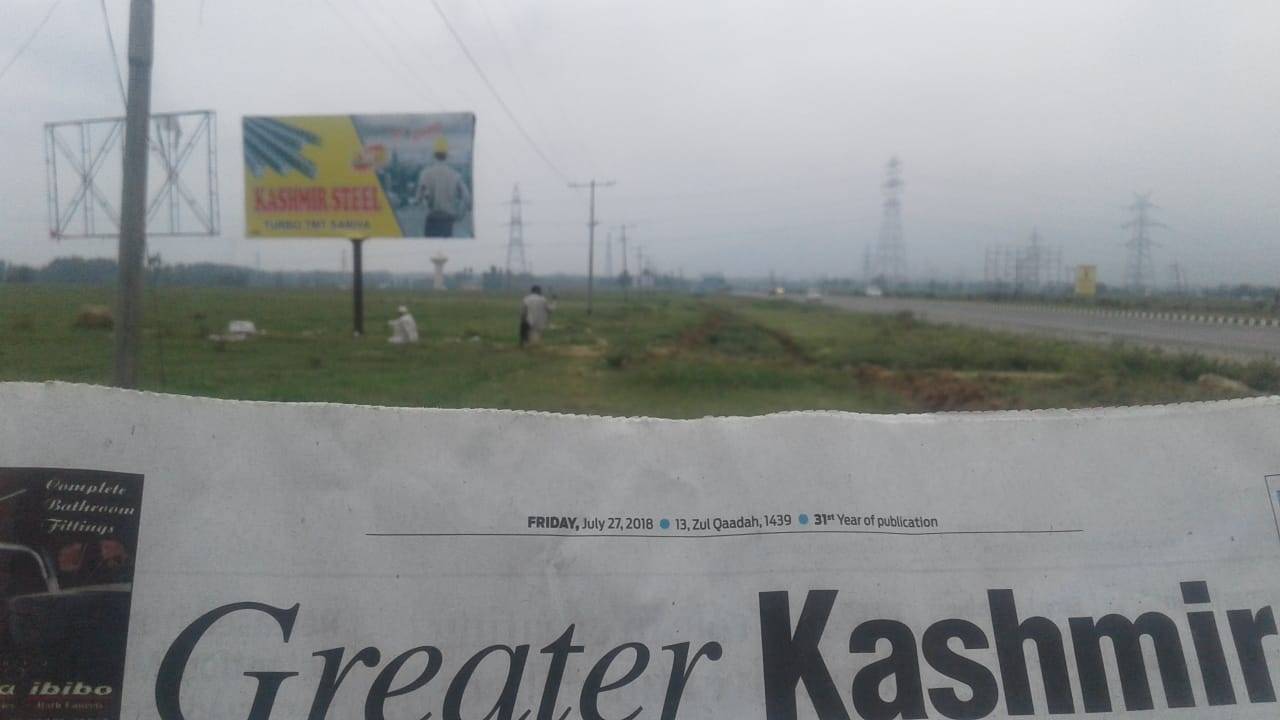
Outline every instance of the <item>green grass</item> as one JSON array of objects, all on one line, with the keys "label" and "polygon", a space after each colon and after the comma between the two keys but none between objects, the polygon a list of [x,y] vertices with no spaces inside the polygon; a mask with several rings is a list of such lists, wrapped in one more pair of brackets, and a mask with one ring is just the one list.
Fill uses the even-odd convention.
[{"label": "green grass", "polygon": [[[368,337],[352,338],[350,296],[344,292],[163,288],[148,295],[142,386],[147,389],[228,398],[446,407],[486,407],[611,414],[681,417],[804,409],[836,409],[887,412],[928,410],[1095,406],[1211,399],[1280,390],[1280,372],[1270,363],[1238,364],[1127,347],[1103,347],[925,324],[909,316],[863,316],[788,302],[658,296],[630,302],[614,296],[603,297],[589,317],[580,299],[563,299],[542,347],[523,351],[516,346],[517,296],[370,292],[366,300]],[[62,380],[104,384],[110,377],[111,331],[74,327],[82,306],[111,304],[109,289],[0,285],[0,380]],[[403,302],[417,317],[423,342],[403,348],[387,344],[385,322]],[[244,342],[216,342],[207,338],[240,318],[254,320],[267,334]],[[1206,373],[1236,379],[1251,386],[1247,392],[1200,380]]]}]

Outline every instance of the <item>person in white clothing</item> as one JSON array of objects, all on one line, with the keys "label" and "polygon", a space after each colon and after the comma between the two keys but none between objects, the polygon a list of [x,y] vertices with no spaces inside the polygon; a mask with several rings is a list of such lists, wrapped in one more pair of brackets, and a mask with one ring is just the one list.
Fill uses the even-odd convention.
[{"label": "person in white clothing", "polygon": [[435,161],[423,168],[418,177],[417,197],[427,208],[424,231],[425,237],[453,237],[454,223],[466,215],[470,208],[471,194],[461,174],[447,163],[448,143],[442,135],[436,141],[434,152]]},{"label": "person in white clothing", "polygon": [[520,345],[537,344],[541,339],[542,332],[547,328],[552,308],[543,294],[540,286],[534,285],[529,294],[522,299],[521,310],[520,335]]},{"label": "person in white clothing", "polygon": [[420,340],[415,319],[404,305],[398,307],[397,311],[400,315],[396,319],[388,321],[393,333],[388,341],[393,344],[405,344],[416,343]]}]

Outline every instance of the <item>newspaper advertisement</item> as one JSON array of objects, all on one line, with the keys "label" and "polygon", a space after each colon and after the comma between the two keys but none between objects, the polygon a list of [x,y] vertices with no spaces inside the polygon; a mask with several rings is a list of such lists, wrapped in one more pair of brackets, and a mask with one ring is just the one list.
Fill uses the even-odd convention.
[{"label": "newspaper advertisement", "polygon": [[93,718],[118,716],[129,622],[132,575],[136,554],[142,478],[137,475],[92,471],[0,467],[0,597],[4,598],[6,612],[0,615],[0,718]]},{"label": "newspaper advertisement", "polygon": [[128,392],[74,385],[11,383],[0,389],[0,586],[6,648],[20,646],[26,660],[0,662],[0,716],[49,720],[348,720],[739,720],[1060,717],[1275,719],[1280,646],[1274,608],[1280,600],[1280,398],[1141,408],[889,416],[821,412],[681,421],[526,413],[237,402]]}]

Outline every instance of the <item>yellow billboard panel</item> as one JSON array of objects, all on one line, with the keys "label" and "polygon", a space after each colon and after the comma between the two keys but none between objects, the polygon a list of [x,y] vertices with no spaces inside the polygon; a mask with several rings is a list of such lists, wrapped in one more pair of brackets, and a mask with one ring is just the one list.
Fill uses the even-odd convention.
[{"label": "yellow billboard panel", "polygon": [[1076,267],[1075,295],[1081,297],[1092,297],[1096,296],[1097,283],[1096,278],[1097,270],[1096,265],[1081,265]]},{"label": "yellow billboard panel", "polygon": [[473,161],[475,116],[469,113],[437,114],[244,117],[246,231],[249,237],[434,238],[473,238]]}]

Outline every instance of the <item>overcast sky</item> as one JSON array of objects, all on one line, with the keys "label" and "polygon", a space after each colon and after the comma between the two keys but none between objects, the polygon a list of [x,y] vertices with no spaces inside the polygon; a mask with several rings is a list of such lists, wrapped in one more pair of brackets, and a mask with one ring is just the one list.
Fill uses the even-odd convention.
[{"label": "overcast sky", "polygon": [[[1156,279],[1166,282],[1170,263],[1181,263],[1192,282],[1280,280],[1280,2],[1125,1],[943,2],[775,0],[438,0],[483,69],[556,168],[539,157],[507,118],[426,0],[157,0],[153,110],[214,109],[218,114],[222,235],[212,238],[151,240],[167,261],[213,260],[276,268],[339,268],[344,241],[246,240],[243,235],[241,115],[473,111],[477,114],[476,240],[385,240],[369,243],[365,260],[370,269],[429,270],[429,256],[443,248],[453,268],[504,263],[508,198],[517,181],[524,193],[527,253],[536,272],[586,271],[586,194],[566,187],[560,176],[616,180],[598,196],[599,239],[618,223],[637,223],[627,234],[661,269],[700,273],[859,276],[863,252],[878,236],[883,165],[895,153],[903,159],[906,257],[911,276],[982,279],[984,247],[1024,242],[1034,226],[1071,263],[1097,263],[1104,282],[1123,278],[1126,209],[1134,191],[1150,192],[1168,229],[1157,232]],[[58,255],[112,255],[109,240],[48,240],[42,125],[48,121],[122,114],[98,0],[62,0],[45,27],[0,82],[0,258],[38,264]],[[4,0],[0,63],[7,62],[53,4],[51,0]],[[124,51],[129,0],[106,0],[119,51]],[[603,272],[606,253],[601,241],[596,266]]]}]

